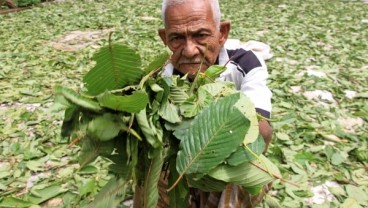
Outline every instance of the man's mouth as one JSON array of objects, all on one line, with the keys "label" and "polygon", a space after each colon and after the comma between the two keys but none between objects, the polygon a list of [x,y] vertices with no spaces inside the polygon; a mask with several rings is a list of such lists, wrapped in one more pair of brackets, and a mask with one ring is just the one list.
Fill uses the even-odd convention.
[{"label": "man's mouth", "polygon": [[186,62],[188,63],[180,63],[180,65],[197,65],[201,63],[191,62],[192,63]]}]

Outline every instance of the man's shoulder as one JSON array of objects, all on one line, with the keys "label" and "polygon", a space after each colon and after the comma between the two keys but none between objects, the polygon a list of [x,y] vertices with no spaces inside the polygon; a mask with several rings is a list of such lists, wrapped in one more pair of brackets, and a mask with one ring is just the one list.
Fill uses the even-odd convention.
[{"label": "man's shoulder", "polygon": [[260,67],[262,67],[262,65],[261,61],[252,50],[246,50],[242,48],[238,48],[236,49],[227,49],[227,52],[231,63],[242,69],[245,73],[249,73],[252,69]]}]

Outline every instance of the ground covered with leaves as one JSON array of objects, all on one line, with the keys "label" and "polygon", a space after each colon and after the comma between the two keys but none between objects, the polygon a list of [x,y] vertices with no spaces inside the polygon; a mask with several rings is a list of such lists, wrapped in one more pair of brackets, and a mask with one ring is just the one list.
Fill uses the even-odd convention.
[{"label": "ground covered with leaves", "polygon": [[[368,72],[368,4],[358,1],[298,1],[222,0],[223,19],[231,20],[232,25],[231,38],[238,38],[243,41],[256,40],[270,44],[274,57],[267,61],[270,74],[269,85],[273,93],[273,111],[272,123],[274,130],[273,142],[267,154],[279,167],[287,182],[276,182],[266,200],[265,206],[278,205],[282,207],[368,207],[368,149],[367,145],[368,131]],[[157,34],[157,28],[162,27],[159,1],[152,1],[144,5],[132,0],[126,1],[87,1],[66,1],[37,6],[29,10],[0,16],[0,207],[86,207],[109,178],[107,171],[108,162],[101,159],[82,169],[78,166],[77,155],[80,148],[69,144],[68,139],[60,136],[62,114],[53,112],[53,88],[56,84],[79,90],[82,83],[81,77],[95,64],[89,60],[97,49],[107,44],[108,32],[114,31],[114,41],[136,48],[146,64],[157,54],[165,49]]]}]

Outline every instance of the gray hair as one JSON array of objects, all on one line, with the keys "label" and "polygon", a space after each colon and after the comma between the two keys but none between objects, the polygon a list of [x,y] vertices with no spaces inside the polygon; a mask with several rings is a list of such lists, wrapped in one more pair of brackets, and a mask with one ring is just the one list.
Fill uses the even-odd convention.
[{"label": "gray hair", "polygon": [[[212,11],[214,20],[217,28],[219,29],[220,28],[220,24],[221,14],[220,8],[218,0],[206,0],[204,1],[209,1]],[[165,26],[166,10],[169,5],[170,6],[183,4],[191,0],[163,0],[162,5],[162,17],[163,23]],[[197,1],[199,0],[195,0]]]}]

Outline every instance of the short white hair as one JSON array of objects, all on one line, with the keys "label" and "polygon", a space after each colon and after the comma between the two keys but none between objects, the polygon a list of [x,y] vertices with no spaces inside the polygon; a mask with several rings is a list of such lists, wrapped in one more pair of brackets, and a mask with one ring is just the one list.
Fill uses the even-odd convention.
[{"label": "short white hair", "polygon": [[[208,1],[210,4],[212,10],[213,16],[216,26],[219,30],[220,26],[221,13],[220,8],[218,0],[202,0],[204,1]],[[167,7],[177,5],[183,4],[192,0],[163,0],[162,5],[162,18],[164,26],[165,26],[166,22],[165,24],[166,13]],[[195,0],[198,1],[200,0]]]}]

